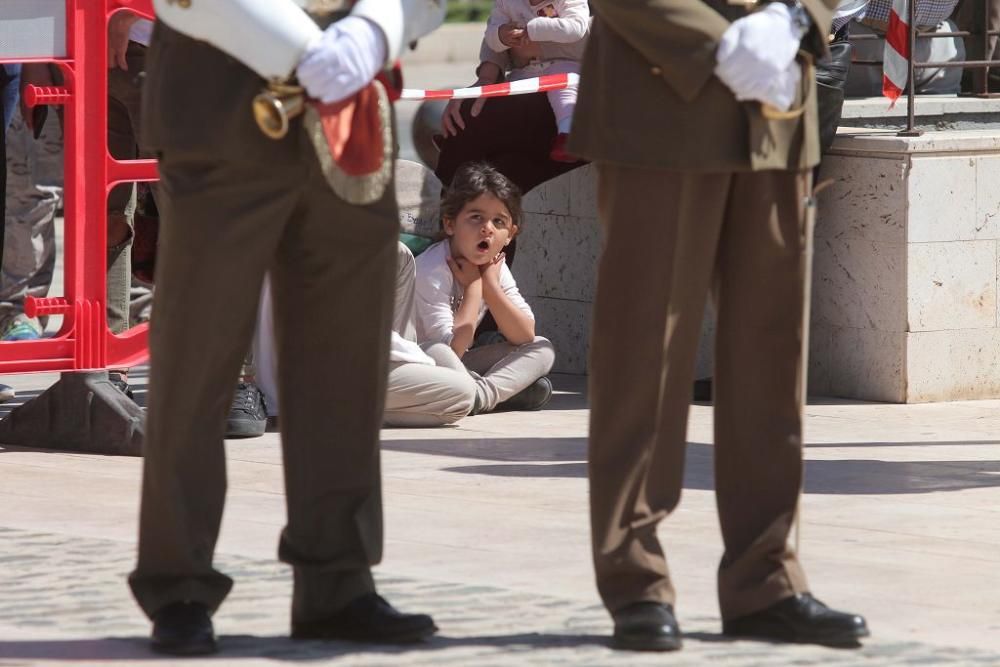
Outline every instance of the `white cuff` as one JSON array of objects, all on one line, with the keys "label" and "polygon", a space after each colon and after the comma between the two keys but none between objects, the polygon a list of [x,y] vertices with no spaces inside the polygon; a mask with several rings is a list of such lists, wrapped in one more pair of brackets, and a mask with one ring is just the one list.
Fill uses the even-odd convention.
[{"label": "white cuff", "polygon": [[242,62],[264,78],[285,78],[296,68],[307,47],[323,33],[312,19],[292,0],[214,0],[192,3],[185,7],[170,0],[153,0],[157,17],[170,27],[190,37],[206,42]]}]

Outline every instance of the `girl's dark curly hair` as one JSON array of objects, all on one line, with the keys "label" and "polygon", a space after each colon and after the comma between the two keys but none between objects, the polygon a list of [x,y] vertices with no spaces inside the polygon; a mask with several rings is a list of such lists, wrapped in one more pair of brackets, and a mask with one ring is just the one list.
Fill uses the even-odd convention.
[{"label": "girl's dark curly hair", "polygon": [[520,226],[523,218],[520,189],[512,182],[489,164],[481,162],[469,162],[460,166],[453,177],[451,185],[446,191],[441,200],[441,219],[455,219],[465,205],[484,194],[491,194],[503,203],[510,213],[512,224]]}]

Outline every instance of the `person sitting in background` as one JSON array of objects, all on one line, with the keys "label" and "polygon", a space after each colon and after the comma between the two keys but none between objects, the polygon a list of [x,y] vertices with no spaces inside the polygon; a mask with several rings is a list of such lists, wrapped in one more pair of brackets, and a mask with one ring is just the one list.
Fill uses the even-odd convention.
[{"label": "person sitting in background", "polygon": [[[7,181],[6,158],[7,154],[6,133],[17,105],[20,70],[20,65],[0,65],[0,117],[2,117],[2,129],[4,137],[0,158],[4,167],[0,173],[0,219],[5,218],[5,201]],[[15,390],[10,385],[0,384],[0,403],[12,399],[16,396]],[[0,234],[0,258],[3,254],[3,238]]]},{"label": "person sitting in background", "polygon": [[[958,29],[951,17],[959,0],[916,0],[916,23],[918,31],[932,33],[952,32]],[[942,37],[938,38],[917,39],[914,55],[915,62],[948,62],[966,59],[965,45],[961,37]],[[950,67],[933,69],[921,68],[915,70],[915,91],[921,94],[951,94],[959,92],[962,75],[962,68]],[[893,0],[870,0],[862,12],[858,13],[850,27],[852,36],[871,35],[885,38]],[[883,71],[881,66],[859,65],[851,68],[845,91],[848,97],[877,97],[882,95]],[[854,60],[882,61],[885,45],[884,39],[853,41]]]},{"label": "person sitting in background", "polygon": [[[508,79],[514,81],[545,75],[579,73],[590,25],[590,12],[586,0],[496,0],[487,24],[485,42],[493,51],[502,52],[514,47],[523,47],[537,54],[526,60],[516,58]],[[556,120],[557,133],[548,156],[554,161],[572,163],[580,161],[566,151],[577,94],[576,86],[558,90],[548,91],[546,95]],[[541,45],[548,45],[552,52],[545,58],[542,54]]]},{"label": "person sitting in background", "polygon": [[[142,125],[142,82],[146,68],[146,55],[152,35],[153,23],[129,11],[114,13],[109,22],[108,43],[108,149],[113,158],[124,160],[154,157],[143,146],[139,132]],[[142,217],[139,204],[147,210],[155,208],[156,188],[139,190],[134,183],[116,185],[108,196],[108,324],[117,333],[129,328],[130,322],[147,320],[154,297],[149,285],[133,279],[131,251],[137,233],[136,216]],[[262,394],[254,382],[254,358],[247,355],[236,386],[226,421],[226,438],[258,437],[266,431],[266,415]],[[126,369],[113,370],[110,377],[128,394]],[[146,262],[151,263],[156,257],[149,257],[147,251]],[[135,313],[135,318],[130,317],[130,311]]]},{"label": "person sitting in background", "polygon": [[[504,249],[517,234],[521,220],[521,200],[518,188],[496,169],[481,163],[473,163],[464,166],[457,172],[441,203],[442,222],[447,238],[429,247],[416,259],[416,320],[417,340],[424,346],[442,343],[439,362],[456,369],[467,369],[474,379],[476,386],[474,414],[500,409],[517,410],[538,410],[551,398],[552,388],[547,376],[554,362],[555,352],[550,341],[535,334],[535,323],[532,311],[521,295],[512,274],[504,261]],[[504,340],[477,345],[474,340],[476,328],[488,310],[493,316]]]},{"label": "person sitting in background", "polygon": [[[977,35],[965,38],[967,58],[971,60],[1000,60],[1000,52],[996,31],[1000,30],[1000,0],[986,0],[987,10],[985,26],[976,0],[959,0],[959,5],[954,16],[956,23],[961,31],[979,32],[985,30],[995,33],[984,37]],[[1000,92],[1000,68],[969,68],[962,71],[961,89],[963,93],[978,93],[984,90],[991,93]],[[980,40],[985,40],[985,44]]]},{"label": "person sitting in background", "polygon": [[[414,324],[415,266],[413,254],[403,243],[398,243],[397,275],[390,352],[389,372],[383,424],[389,427],[430,427],[451,424],[471,413],[477,392],[473,381],[467,372],[438,364],[436,360],[448,361],[446,344],[433,344],[424,349],[417,345]],[[254,345],[254,355],[258,363],[256,382],[264,395],[269,417],[278,417],[279,411],[276,347],[274,336],[273,306],[269,282],[265,280]]]},{"label": "person sitting in background", "polygon": [[[527,193],[540,184],[585,164],[582,160],[570,163],[553,160],[550,154],[558,133],[554,114],[546,96],[538,94],[525,94],[488,99],[450,100],[441,117],[442,134],[434,138],[440,153],[433,171],[444,186],[448,187],[458,169],[467,162],[487,162],[515,184],[522,193]],[[536,52],[547,55],[551,47],[548,43],[529,46],[515,46],[502,52],[492,51],[484,39],[481,45],[474,87],[506,81],[508,71],[514,68],[516,63],[527,63]],[[508,251],[508,262],[514,253]]]}]

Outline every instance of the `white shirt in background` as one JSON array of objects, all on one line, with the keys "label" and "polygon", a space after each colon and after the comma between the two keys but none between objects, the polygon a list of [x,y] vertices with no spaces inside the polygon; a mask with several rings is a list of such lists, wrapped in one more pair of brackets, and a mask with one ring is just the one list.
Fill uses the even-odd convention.
[{"label": "white shirt in background", "polygon": [[[416,258],[416,326],[418,342],[442,342],[450,344],[453,337],[454,315],[461,303],[464,291],[454,278],[446,260],[450,252],[450,245],[447,239],[431,246]],[[507,298],[520,310],[534,320],[530,307],[520,293],[513,276],[505,263],[500,268],[500,286]],[[484,318],[487,308],[484,300],[477,318],[477,324]]]},{"label": "white shirt in background", "polygon": [[130,41],[136,42],[144,46],[149,46],[151,41],[153,26],[153,22],[146,19],[140,19],[134,23],[130,29],[129,36]]}]

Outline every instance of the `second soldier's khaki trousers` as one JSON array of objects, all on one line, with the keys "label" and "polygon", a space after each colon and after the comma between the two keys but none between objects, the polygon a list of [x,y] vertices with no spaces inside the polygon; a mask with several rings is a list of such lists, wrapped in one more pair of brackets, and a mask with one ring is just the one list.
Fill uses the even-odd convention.
[{"label": "second soldier's khaki trousers", "polygon": [[804,307],[808,286],[809,174],[772,171],[752,173],[690,173],[599,164],[599,214],[606,231],[594,308],[590,370],[591,415],[589,465],[593,553],[599,592],[611,612],[643,599],[673,604],[675,594],[657,532],[658,525],[678,504],[683,482],[687,419],[700,326],[710,288],[715,287],[718,317],[715,365],[715,481],[719,516],[725,548],[717,575],[722,618],[742,617],[806,589],[806,579],[788,539],[797,508],[802,481],[802,405],[804,394]]}]

